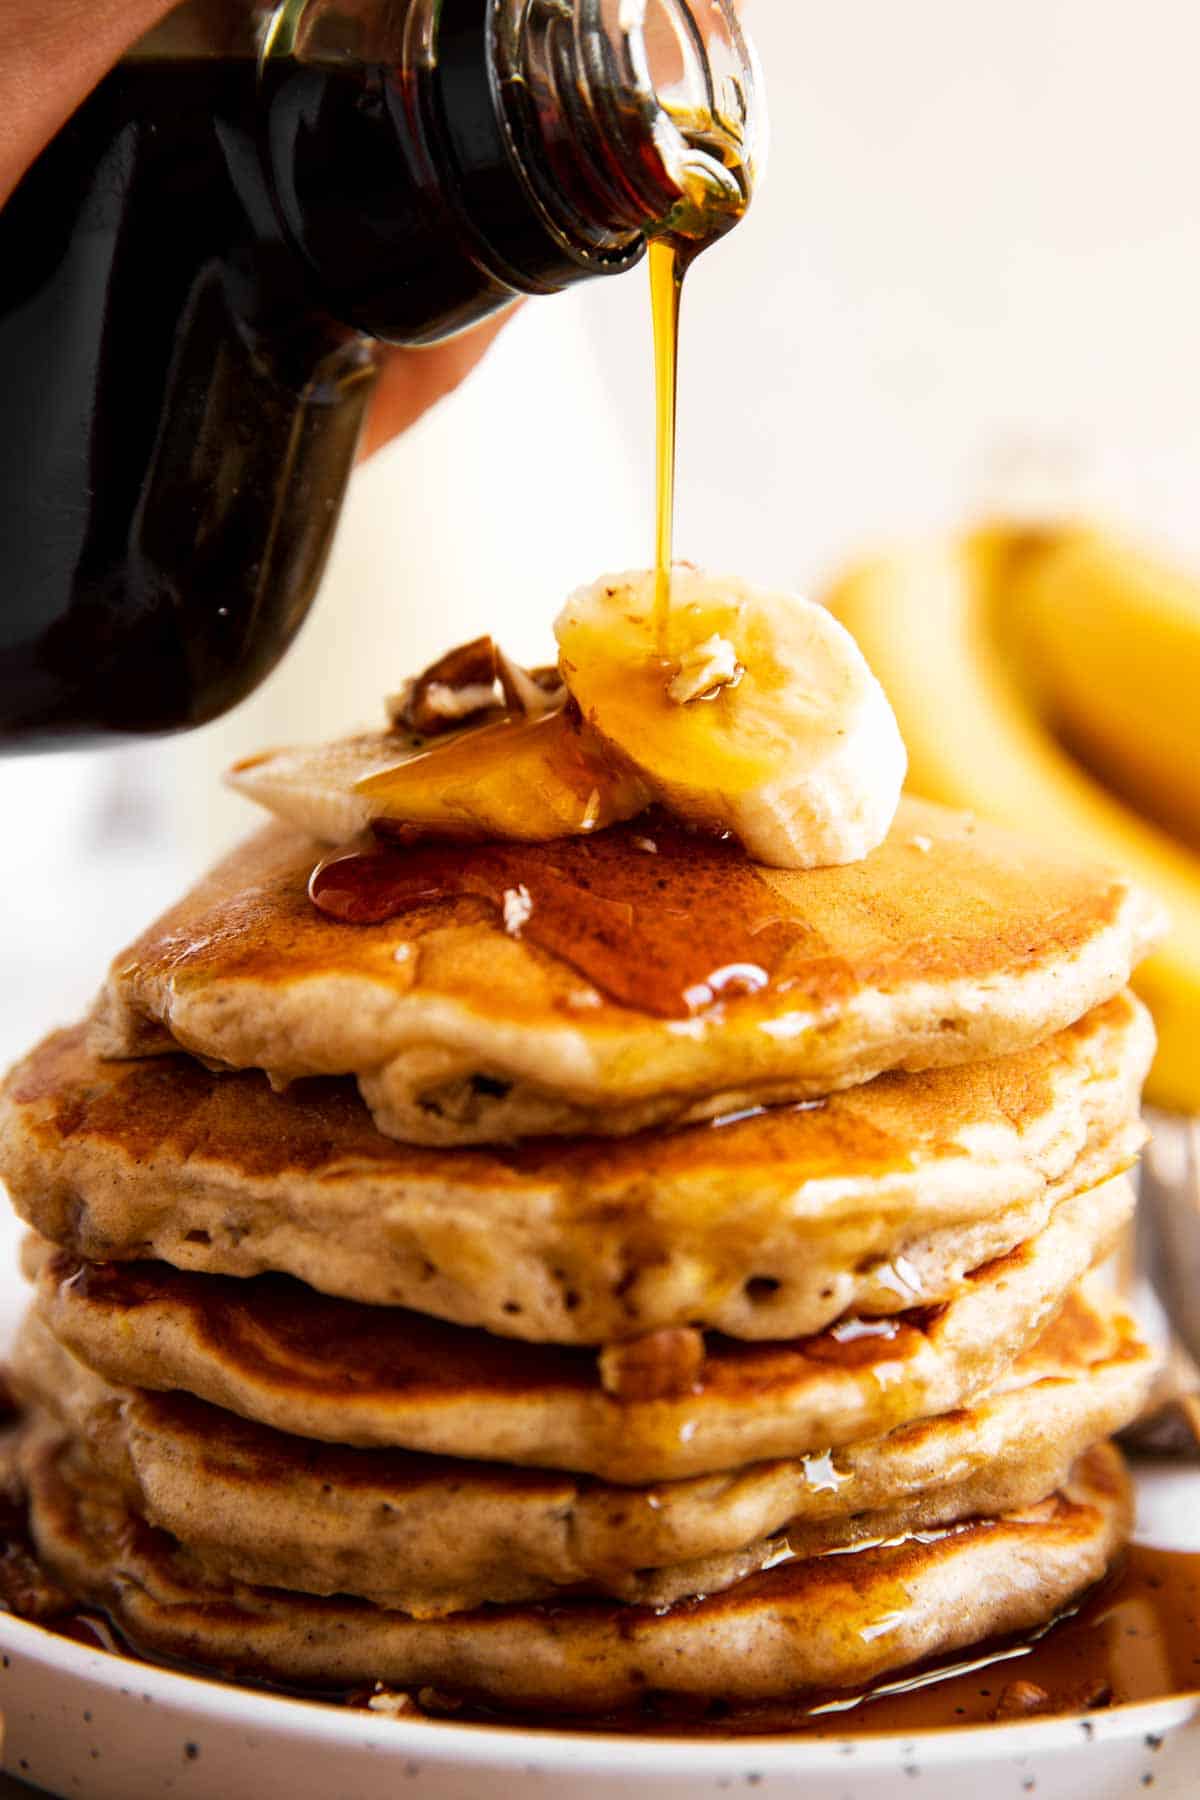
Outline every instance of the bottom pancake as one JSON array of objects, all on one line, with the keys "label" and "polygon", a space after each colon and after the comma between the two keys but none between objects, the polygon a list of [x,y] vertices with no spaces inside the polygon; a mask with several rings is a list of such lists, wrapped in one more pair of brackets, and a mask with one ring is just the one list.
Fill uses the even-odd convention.
[{"label": "bottom pancake", "polygon": [[94,1464],[115,1479],[137,1513],[184,1543],[203,1579],[281,1585],[319,1595],[350,1594],[427,1618],[491,1602],[531,1601],[570,1587],[656,1606],[720,1589],[782,1558],[945,1525],[1026,1506],[1058,1488],[1083,1450],[1128,1423],[1144,1401],[1155,1363],[1128,1315],[1108,1294],[1080,1289],[996,1388],[964,1407],[816,1457],[773,1462],[650,1488],[624,1488],[563,1474],[392,1451],[322,1445],[259,1426],[188,1396],[112,1386],[72,1357],[30,1313],[13,1348],[12,1377],[20,1396],[83,1442]]},{"label": "bottom pancake", "polygon": [[1106,1573],[1124,1542],[1131,1519],[1130,1486],[1118,1453],[1106,1444],[1086,1453],[1057,1494],[1030,1509],[860,1550],[792,1561],[742,1581],[724,1593],[661,1610],[592,1601],[490,1608],[425,1622],[346,1598],[318,1599],[276,1589],[205,1583],[184,1549],[131,1512],[119,1494],[52,1428],[32,1432],[23,1451],[33,1536],[43,1562],[81,1601],[104,1607],[136,1648],[230,1674],[306,1687],[344,1689],[380,1682],[397,1689],[430,1686],[515,1708],[581,1714],[615,1711],[653,1692],[742,1702],[792,1697],[808,1689],[845,1688],[1000,1634],[1030,1630],[1048,1622]]}]

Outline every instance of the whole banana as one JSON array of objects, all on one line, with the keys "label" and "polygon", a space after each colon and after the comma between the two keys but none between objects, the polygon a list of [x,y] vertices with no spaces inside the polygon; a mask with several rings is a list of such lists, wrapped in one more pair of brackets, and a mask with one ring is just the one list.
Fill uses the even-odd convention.
[{"label": "whole banana", "polygon": [[[1045,722],[1046,687],[1032,678],[1034,637],[1008,618],[1025,583],[1037,581],[1040,557],[1055,554],[1056,534],[997,529],[881,555],[849,572],[825,598],[833,613],[854,635],[894,706],[909,752],[909,785],[912,791],[1034,831],[1128,870],[1163,901],[1171,917],[1171,935],[1140,969],[1136,984],[1156,1015],[1160,1048],[1147,1091],[1160,1106],[1200,1112],[1200,856],[1124,803],[1064,748]],[[1094,660],[1095,708],[1103,707],[1121,672],[1114,656],[1105,674]],[[1044,592],[1038,595],[1040,624],[1052,603]],[[1080,571],[1085,558],[1059,564]]]},{"label": "whole banana", "polygon": [[1029,554],[1016,558],[996,626],[1009,634],[1010,649],[1049,723],[1103,780],[1145,814],[1200,850],[1200,579],[1101,531],[1081,529],[1044,534]]}]

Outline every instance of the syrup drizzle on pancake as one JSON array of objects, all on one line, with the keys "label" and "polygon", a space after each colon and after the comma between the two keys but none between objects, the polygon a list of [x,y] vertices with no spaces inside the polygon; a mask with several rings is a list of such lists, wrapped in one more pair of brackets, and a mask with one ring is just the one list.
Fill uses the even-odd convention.
[{"label": "syrup drizzle on pancake", "polygon": [[[659,1017],[688,1018],[736,995],[786,986],[788,961],[803,958],[810,978],[815,961],[822,963],[822,989],[837,981],[839,959],[828,953],[815,930],[788,914],[771,886],[737,844],[643,816],[635,825],[542,844],[424,844],[398,848],[372,839],[353,851],[333,853],[316,866],[308,889],[320,912],[349,924],[375,924],[438,901],[471,896],[490,902],[513,932],[564,960],[616,1002]],[[843,968],[846,989],[852,986],[850,970]]]}]

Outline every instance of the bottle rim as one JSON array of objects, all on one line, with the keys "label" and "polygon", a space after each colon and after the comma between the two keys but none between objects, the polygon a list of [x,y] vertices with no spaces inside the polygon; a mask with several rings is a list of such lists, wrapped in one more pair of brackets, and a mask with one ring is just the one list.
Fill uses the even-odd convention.
[{"label": "bottle rim", "polygon": [[[754,46],[743,26],[736,0],[616,0],[622,42],[631,83],[650,105],[657,105],[656,136],[669,171],[678,177],[708,162],[710,179],[719,186],[730,171],[688,131],[689,124],[704,137],[715,135],[736,158],[742,210],[763,171],[767,142],[767,124],[762,71]],[[671,71],[656,68],[657,40],[665,28],[688,57],[691,81],[702,85],[702,93],[670,98]],[[601,10],[613,0],[583,0]],[[656,34],[653,11],[660,22]]]},{"label": "bottle rim", "polygon": [[493,64],[498,113],[512,120],[511,143],[547,224],[577,254],[624,261],[651,237],[667,232],[698,238],[714,235],[743,215],[763,159],[766,131],[761,70],[733,0],[492,0]]}]

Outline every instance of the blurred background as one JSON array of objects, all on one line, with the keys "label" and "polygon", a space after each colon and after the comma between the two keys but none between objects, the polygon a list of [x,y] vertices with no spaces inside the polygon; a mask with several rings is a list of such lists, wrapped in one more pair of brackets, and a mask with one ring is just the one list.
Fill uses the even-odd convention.
[{"label": "blurred background", "polygon": [[[1196,193],[1194,74],[1200,63],[1200,11],[1186,0],[1012,0],[1002,9],[920,0],[895,9],[871,0],[755,0],[751,20],[769,80],[773,149],[766,182],[746,224],[696,268],[685,300],[677,552],[698,561],[815,592],[873,545],[943,531],[999,507],[1084,509],[1200,565],[1200,202]],[[607,568],[646,564],[651,552],[652,456],[649,315],[644,279],[637,275],[526,308],[470,385],[358,474],[320,601],[298,647],[261,693],[230,717],[193,736],[114,753],[0,761],[0,796],[11,842],[0,929],[0,1061],[87,1004],[109,955],[254,818],[249,807],[220,790],[219,771],[236,756],[277,741],[306,740],[380,717],[380,695],[441,648],[484,629],[522,656],[546,653],[550,620],[565,591]]]}]

